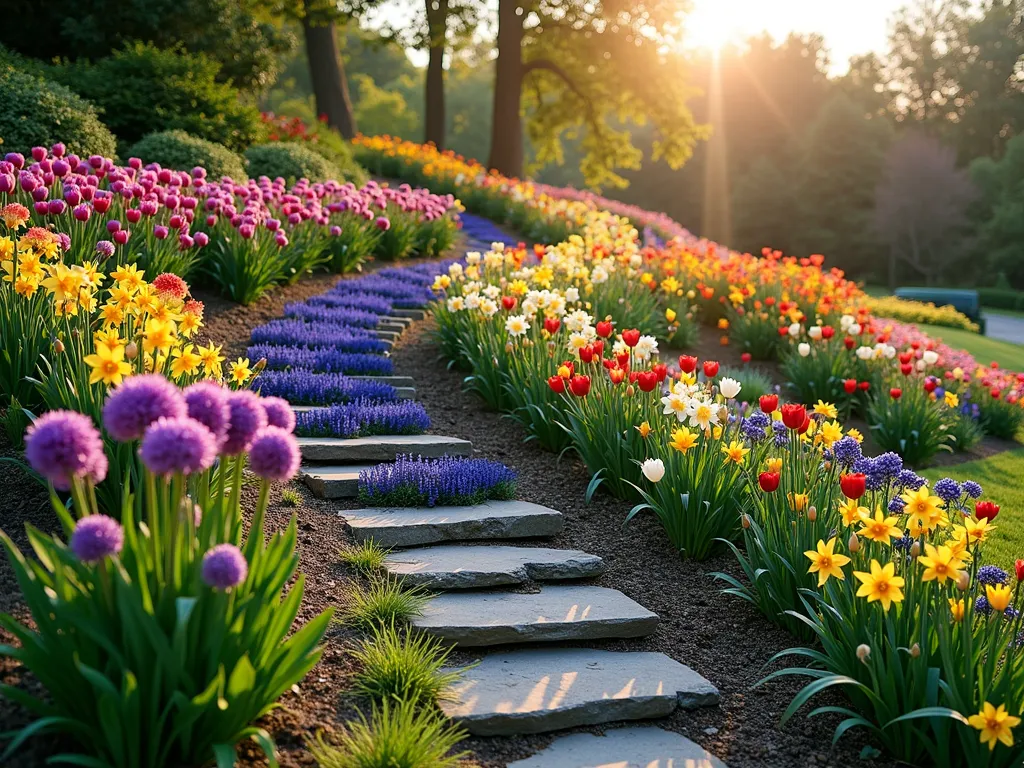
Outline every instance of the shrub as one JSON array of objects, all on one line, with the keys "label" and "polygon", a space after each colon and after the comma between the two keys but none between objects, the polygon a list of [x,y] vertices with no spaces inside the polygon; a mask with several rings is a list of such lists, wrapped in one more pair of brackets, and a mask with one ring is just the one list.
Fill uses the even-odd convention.
[{"label": "shrub", "polygon": [[3,152],[19,152],[27,156],[33,146],[49,146],[62,141],[69,152],[84,156],[94,155],[113,156],[116,150],[116,139],[101,122],[93,105],[62,85],[0,64],[0,139]]},{"label": "shrub", "polygon": [[238,155],[223,146],[191,135],[180,129],[149,134],[128,150],[128,155],[140,158],[145,163],[157,163],[166,167],[178,170],[190,170],[197,166],[204,167],[210,178],[218,179],[222,176],[229,176],[236,180],[244,180],[246,176],[243,161]]},{"label": "shrub", "polygon": [[979,333],[979,326],[949,304],[939,307],[932,303],[902,299],[894,296],[879,298],[870,298],[866,303],[872,314],[877,317],[884,317],[910,323],[917,323],[961,329],[975,333]]},{"label": "shrub", "polygon": [[239,101],[237,89],[216,81],[221,65],[203,54],[186,52],[182,47],[162,50],[151,44],[136,43],[92,63],[78,62],[53,68],[55,77],[102,109],[104,120],[122,143],[136,143],[152,131],[182,130],[196,137],[217,143],[241,152],[264,134],[258,110]]},{"label": "shrub", "polygon": [[427,635],[400,631],[392,624],[375,626],[370,637],[362,641],[352,654],[361,667],[355,678],[355,690],[376,700],[405,700],[431,705],[444,695],[446,689],[461,676],[458,671],[441,671],[451,651],[451,646],[445,648],[443,642]]},{"label": "shrub", "polygon": [[404,623],[421,614],[429,599],[428,593],[420,587],[404,588],[400,580],[384,575],[375,575],[370,578],[368,585],[360,585],[350,594],[348,603],[342,609],[342,620],[355,626],[370,628],[383,624]]},{"label": "shrub", "polygon": [[339,734],[325,738],[322,734],[307,746],[320,768],[456,768],[467,753],[448,755],[462,738],[462,732],[448,724],[448,720],[435,710],[426,709],[418,710],[414,701],[384,701],[379,708],[375,707],[369,722],[361,714],[359,721],[348,725]]},{"label": "shrub", "polygon": [[978,291],[980,303],[984,307],[988,307],[996,309],[1015,310],[1024,310],[1024,292],[1011,289],[1012,288],[979,288]]},{"label": "shrub", "polygon": [[249,175],[254,178],[265,176],[271,179],[282,177],[289,185],[301,178],[306,178],[313,182],[339,178],[341,174],[339,169],[321,155],[315,152],[306,145],[295,142],[276,142],[252,146],[245,153],[245,159]]}]

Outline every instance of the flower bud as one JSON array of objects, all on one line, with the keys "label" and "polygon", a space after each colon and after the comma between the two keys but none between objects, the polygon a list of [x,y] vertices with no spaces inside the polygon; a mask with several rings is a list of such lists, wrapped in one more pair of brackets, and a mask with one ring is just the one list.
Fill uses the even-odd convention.
[{"label": "flower bud", "polygon": [[258,373],[262,371],[266,368],[267,364],[267,359],[264,357],[259,360],[256,364],[252,370],[254,374]]},{"label": "flower bud", "polygon": [[626,389],[626,394],[627,396],[631,396],[635,393],[635,389],[632,385],[628,385]]},{"label": "flower bud", "polygon": [[857,657],[861,662],[865,662],[869,657],[871,652],[871,648],[866,644],[862,644],[857,647],[856,652]]},{"label": "flower bud", "polygon": [[915,540],[912,544],[910,548],[909,553],[912,558],[916,558],[920,555],[921,547],[919,540]]},{"label": "flower bud", "polygon": [[847,548],[850,553],[855,553],[859,551],[860,547],[859,539],[855,532],[849,537]]},{"label": "flower bud", "polygon": [[959,576],[957,580],[957,587],[961,592],[965,592],[969,589],[970,585],[970,574],[966,571],[961,571]]},{"label": "flower bud", "polygon": [[741,517],[741,524],[744,529],[749,529],[751,526],[751,522],[749,516],[744,513]]},{"label": "flower bud", "polygon": [[812,505],[808,508],[807,515],[807,519],[812,522],[816,521],[817,513],[816,507]]},{"label": "flower bud", "polygon": [[508,355],[509,354],[513,353],[514,349],[514,347],[512,343],[511,342],[507,342],[505,346],[505,351]]},{"label": "flower bud", "polygon": [[125,347],[125,358],[129,360],[133,360],[137,358],[138,354],[138,345],[134,342],[129,342]]},{"label": "flower bud", "polygon": [[920,657],[921,653],[921,649],[919,644],[915,642],[911,647],[909,652],[911,657],[916,659],[916,658]]},{"label": "flower bud", "polygon": [[54,352],[59,354],[65,352],[65,346],[59,338],[54,341],[53,348]]}]

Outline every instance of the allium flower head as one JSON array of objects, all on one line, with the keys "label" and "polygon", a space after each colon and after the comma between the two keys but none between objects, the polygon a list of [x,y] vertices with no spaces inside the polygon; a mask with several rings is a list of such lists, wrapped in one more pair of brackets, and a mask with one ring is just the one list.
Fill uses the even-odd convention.
[{"label": "allium flower head", "polygon": [[87,516],[78,521],[72,534],[70,547],[74,555],[80,560],[87,563],[97,562],[105,558],[117,555],[123,547],[123,530],[119,522],[106,515],[98,514]]},{"label": "allium flower head", "polygon": [[226,439],[231,417],[230,409],[228,404],[230,391],[219,385],[208,381],[203,381],[192,385],[183,391],[183,396],[186,404],[188,416],[204,425],[214,436],[218,450]]},{"label": "allium flower head", "polygon": [[164,273],[159,275],[153,280],[152,285],[159,295],[163,297],[172,297],[180,300],[184,299],[188,292],[188,286],[184,280],[178,276],[172,273]]},{"label": "allium flower head", "polygon": [[258,431],[267,426],[267,416],[258,396],[247,389],[229,393],[230,422],[227,434],[227,438],[222,447],[222,451],[229,455],[236,455],[243,452],[248,448]]},{"label": "allium flower head", "polygon": [[296,416],[290,404],[282,398],[278,397],[263,397],[261,401],[267,416],[268,424],[282,429],[289,433],[294,431],[296,423]]},{"label": "allium flower head", "polygon": [[173,418],[187,416],[187,408],[181,392],[169,381],[158,373],[129,377],[111,393],[103,409],[103,423],[108,433],[116,440],[125,442],[141,438],[148,426],[159,418]]},{"label": "allium flower head", "polygon": [[202,579],[209,586],[215,589],[226,590],[233,588],[244,582],[248,571],[248,564],[239,548],[231,544],[224,543],[211,548],[203,557],[201,572]]},{"label": "allium flower head", "polygon": [[212,466],[217,454],[217,442],[213,433],[198,420],[187,417],[161,418],[149,426],[143,437],[139,453],[144,464],[153,474],[165,476],[180,472],[187,475],[204,471]]},{"label": "allium flower head", "polygon": [[249,448],[249,467],[256,475],[273,482],[284,482],[292,478],[299,469],[301,455],[296,438],[288,431],[278,426],[266,426],[257,433]]},{"label": "allium flower head", "polygon": [[68,491],[74,478],[89,478],[95,482],[101,482],[106,476],[108,464],[99,432],[87,416],[73,411],[60,410],[47,413],[37,419],[27,431],[25,454],[30,466],[60,489]]},{"label": "allium flower head", "polygon": [[98,254],[106,258],[113,256],[115,249],[115,245],[111,242],[107,240],[101,240],[97,242],[95,249]]}]

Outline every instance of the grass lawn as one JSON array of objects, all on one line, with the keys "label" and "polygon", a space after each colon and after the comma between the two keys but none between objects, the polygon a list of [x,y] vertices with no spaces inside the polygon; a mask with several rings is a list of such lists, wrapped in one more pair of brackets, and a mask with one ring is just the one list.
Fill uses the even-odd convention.
[{"label": "grass lawn", "polygon": [[919,328],[933,338],[941,340],[950,347],[964,349],[972,355],[980,365],[986,365],[994,360],[1002,367],[1014,371],[1024,371],[1024,346],[991,338],[959,329],[919,324]]},{"label": "grass lawn", "polygon": [[997,565],[1012,572],[1014,561],[1024,557],[1024,483],[1020,482],[1024,474],[1024,447],[998,454],[988,458],[964,463],[953,467],[928,469],[921,473],[933,484],[937,480],[947,476],[961,482],[969,479],[980,483],[984,490],[983,499],[989,499],[1000,505],[1001,510],[993,524],[996,528],[984,548],[984,562]]}]

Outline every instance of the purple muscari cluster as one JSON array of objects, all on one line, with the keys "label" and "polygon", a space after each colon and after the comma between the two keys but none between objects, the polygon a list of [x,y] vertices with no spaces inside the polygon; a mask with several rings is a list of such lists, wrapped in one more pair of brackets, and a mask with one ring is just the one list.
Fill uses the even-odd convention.
[{"label": "purple muscari cluster", "polygon": [[88,417],[73,411],[59,410],[47,413],[37,419],[29,428],[26,434],[25,456],[31,467],[61,490],[69,490],[75,479],[88,479],[97,484],[106,478],[108,463],[100,434]]},{"label": "purple muscari cluster", "polygon": [[272,482],[287,482],[298,472],[301,458],[299,446],[291,432],[276,426],[267,426],[257,432],[249,448],[249,468],[258,476]]},{"label": "purple muscari cluster", "polygon": [[908,534],[906,533],[901,537],[894,540],[892,544],[894,548],[899,551],[908,552],[911,548],[916,540]]},{"label": "purple muscari cluster", "polygon": [[900,487],[913,490],[917,490],[927,483],[924,479],[909,469],[903,469],[898,474],[896,478],[897,483]]},{"label": "purple muscari cluster", "polygon": [[333,308],[320,305],[312,305],[305,303],[292,303],[285,305],[284,313],[286,317],[299,318],[310,321],[319,320],[352,327],[373,328],[378,325],[381,315],[377,313],[363,310],[344,307]]},{"label": "purple muscari cluster", "polygon": [[933,487],[933,492],[947,504],[954,502],[960,498],[962,492],[960,484],[951,478],[946,477],[937,481]]},{"label": "purple muscari cluster", "polygon": [[985,565],[978,569],[977,579],[980,584],[993,586],[998,585],[1009,583],[1009,576],[1006,571],[994,565]]},{"label": "purple muscari cluster", "polygon": [[868,490],[875,491],[880,490],[896,479],[904,469],[902,459],[897,453],[889,452],[873,458],[867,457],[862,457],[854,462],[853,471],[866,474],[866,486]]},{"label": "purple muscari cluster", "polygon": [[740,427],[743,434],[746,438],[752,442],[759,442],[766,438],[766,430],[771,420],[767,415],[760,411],[755,411],[749,416],[743,419]]},{"label": "purple muscari cluster", "polygon": [[192,474],[208,470],[217,458],[218,441],[212,432],[198,420],[186,417],[160,418],[149,427],[143,437],[139,451],[140,457],[149,471],[156,475],[169,476],[176,473]]},{"label": "purple muscari cluster", "polygon": [[844,469],[849,469],[853,467],[855,463],[863,457],[862,449],[859,442],[852,437],[846,436],[836,442],[833,446],[833,453],[836,460]]},{"label": "purple muscari cluster", "polygon": [[266,359],[268,370],[300,369],[361,375],[390,375],[393,371],[392,361],[386,357],[364,353],[339,352],[333,349],[308,349],[297,347],[256,345],[248,347],[247,356],[251,359]]},{"label": "purple muscari cluster", "polygon": [[392,304],[387,300],[381,297],[357,293],[336,295],[324,294],[312,297],[306,301],[309,306],[319,306],[331,308],[342,308],[362,310],[375,313],[379,315],[388,315],[392,309]]},{"label": "purple muscari cluster", "polygon": [[969,480],[962,483],[962,491],[969,497],[975,499],[980,498],[983,492],[982,486],[978,483],[974,481]]},{"label": "purple muscari cluster", "polygon": [[423,434],[430,426],[429,418],[421,403],[407,400],[389,403],[377,403],[370,401],[357,401],[353,403],[316,409],[297,414],[296,434],[307,437],[359,437],[375,435],[402,435]]},{"label": "purple muscari cluster", "polygon": [[887,508],[890,513],[896,514],[900,514],[905,510],[906,503],[901,496],[893,496],[888,503]]},{"label": "purple muscari cluster", "polygon": [[106,431],[117,441],[125,442],[141,438],[147,427],[159,418],[175,418],[187,415],[187,406],[177,387],[161,375],[149,374],[127,378],[108,398],[103,410],[103,420]]},{"label": "purple muscari cluster", "polygon": [[772,427],[774,435],[774,443],[776,447],[783,447],[789,443],[788,428],[781,422],[772,421]]},{"label": "purple muscari cluster", "polygon": [[76,524],[70,540],[71,551],[81,562],[94,563],[118,554],[123,547],[124,535],[121,525],[113,518],[99,513],[81,518]]},{"label": "purple muscari cluster", "polygon": [[234,545],[225,543],[213,547],[204,555],[201,568],[201,576],[205,584],[215,589],[228,590],[239,585],[245,581],[248,571],[248,564],[240,550]]},{"label": "purple muscari cluster", "polygon": [[421,457],[401,456],[392,464],[380,464],[359,474],[359,498],[365,505],[397,507],[464,505],[478,504],[488,500],[508,500],[514,497],[516,473],[500,463],[487,460],[444,457],[436,459],[425,459]]},{"label": "purple muscari cluster", "polygon": [[271,396],[283,398],[293,405],[326,405],[364,400],[393,401],[397,399],[397,393],[394,387],[388,384],[376,381],[350,378],[338,373],[316,373],[304,370],[292,370],[290,371],[265,371],[253,382],[264,396]]},{"label": "purple muscari cluster", "polygon": [[382,353],[388,350],[388,345],[374,334],[362,329],[349,330],[342,327],[322,324],[308,324],[297,321],[276,321],[254,329],[251,334],[251,342],[256,345],[267,345],[312,348],[329,348],[341,352],[366,353]]},{"label": "purple muscari cluster", "polygon": [[393,307],[408,308],[417,308],[427,305],[434,297],[429,285],[411,281],[406,273],[399,276],[386,276],[379,273],[356,280],[342,280],[324,296],[331,298],[344,297],[362,293],[381,297],[391,302]]}]

